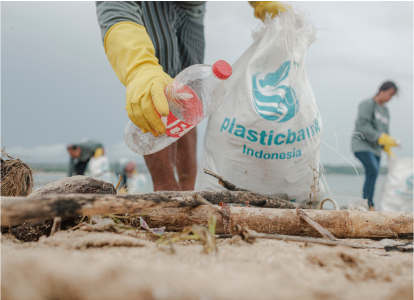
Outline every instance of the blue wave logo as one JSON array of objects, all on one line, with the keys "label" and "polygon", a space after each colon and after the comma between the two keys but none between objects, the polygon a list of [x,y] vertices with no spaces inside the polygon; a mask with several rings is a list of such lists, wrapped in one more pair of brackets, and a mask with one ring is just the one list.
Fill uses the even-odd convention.
[{"label": "blue wave logo", "polygon": [[414,175],[409,177],[408,177],[406,181],[407,186],[408,190],[411,190],[412,192],[413,188],[413,183]]},{"label": "blue wave logo", "polygon": [[[257,113],[266,120],[273,121],[280,123],[288,121],[294,117],[299,108],[296,95],[294,89],[290,87],[289,80],[289,73],[292,64],[291,61],[285,61],[275,73],[262,73],[260,72],[255,74],[252,79],[253,95],[254,105]],[[294,65],[298,66],[298,63],[294,62]]]}]

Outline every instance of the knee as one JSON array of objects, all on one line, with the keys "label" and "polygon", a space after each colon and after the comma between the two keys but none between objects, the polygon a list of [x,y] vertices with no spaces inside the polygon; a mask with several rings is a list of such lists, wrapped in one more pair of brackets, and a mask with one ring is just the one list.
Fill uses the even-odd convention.
[{"label": "knee", "polygon": [[366,169],[366,175],[372,177],[377,177],[379,172],[379,166],[371,165],[373,166],[371,166],[367,168]]}]

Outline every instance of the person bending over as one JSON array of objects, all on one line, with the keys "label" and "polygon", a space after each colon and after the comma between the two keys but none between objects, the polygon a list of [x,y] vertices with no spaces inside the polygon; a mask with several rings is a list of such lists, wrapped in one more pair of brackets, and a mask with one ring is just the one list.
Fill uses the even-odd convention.
[{"label": "person bending over", "polygon": [[[205,12],[205,1],[137,1],[133,2],[113,1],[96,2],[96,11],[102,39],[107,57],[120,82],[126,87],[126,110],[131,121],[145,133],[150,132],[156,137],[165,133],[166,129],[159,116],[167,116],[169,112],[168,103],[164,94],[165,87],[172,82],[174,77],[184,69],[192,65],[203,63],[205,46],[203,21]],[[176,142],[156,153],[143,156],[152,177],[154,187],[154,191],[167,190],[193,190],[197,171],[196,164],[196,128],[194,128]],[[287,9],[281,3],[272,1],[253,1],[249,3],[255,8],[255,16],[263,20],[267,13],[276,14]],[[175,168],[178,176],[178,182],[175,177]]]},{"label": "person bending over", "polygon": [[89,161],[93,157],[98,157],[104,154],[103,145],[102,143],[94,140],[89,139],[78,143],[69,145],[67,149],[70,155],[70,160],[69,164],[68,177],[73,176],[74,171],[76,175],[84,175],[85,170]]},{"label": "person bending over", "polygon": [[122,175],[122,179],[120,183],[119,188],[120,189],[126,186],[129,178],[130,178],[134,175],[132,174],[137,174],[136,168],[136,164],[134,161],[122,158],[118,160],[117,160],[114,166],[114,171],[118,177]]}]

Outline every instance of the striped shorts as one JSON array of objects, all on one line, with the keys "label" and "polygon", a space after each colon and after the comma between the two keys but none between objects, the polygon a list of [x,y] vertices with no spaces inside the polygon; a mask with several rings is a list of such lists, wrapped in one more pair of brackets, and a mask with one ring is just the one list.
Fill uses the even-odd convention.
[{"label": "striped shorts", "polygon": [[199,64],[203,63],[205,46],[204,35],[204,26],[190,19],[180,7],[173,2],[168,1],[164,2],[159,1],[153,2],[142,1],[143,20],[144,25],[153,43],[155,50],[155,55],[158,59],[165,72],[173,78],[185,68],[194,64]]}]

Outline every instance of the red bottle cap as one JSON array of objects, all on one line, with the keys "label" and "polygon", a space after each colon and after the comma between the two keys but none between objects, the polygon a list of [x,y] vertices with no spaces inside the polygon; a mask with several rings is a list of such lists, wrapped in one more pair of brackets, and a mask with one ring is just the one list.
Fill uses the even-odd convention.
[{"label": "red bottle cap", "polygon": [[230,65],[225,61],[224,60],[220,60],[213,64],[212,69],[212,70],[216,77],[217,77],[220,79],[226,80],[227,79],[232,75],[232,69]]}]

